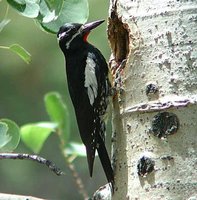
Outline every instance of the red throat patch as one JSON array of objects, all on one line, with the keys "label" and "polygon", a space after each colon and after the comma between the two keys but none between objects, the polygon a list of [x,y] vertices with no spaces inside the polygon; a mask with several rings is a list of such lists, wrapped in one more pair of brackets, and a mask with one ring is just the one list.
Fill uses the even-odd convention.
[{"label": "red throat patch", "polygon": [[87,32],[83,37],[84,42],[87,42],[87,39],[90,32]]}]

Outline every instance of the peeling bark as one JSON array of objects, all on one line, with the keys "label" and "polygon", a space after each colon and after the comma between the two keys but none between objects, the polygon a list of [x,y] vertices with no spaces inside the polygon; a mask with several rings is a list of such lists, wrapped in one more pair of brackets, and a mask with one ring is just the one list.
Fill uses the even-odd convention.
[{"label": "peeling bark", "polygon": [[115,192],[112,199],[146,200],[171,199],[176,200],[197,198],[197,172],[196,168],[197,146],[197,139],[196,135],[197,129],[197,1],[191,0],[160,0],[111,0],[110,4],[108,30],[108,36],[112,51],[111,68],[116,77],[120,71],[114,70],[114,65],[116,69],[122,61],[126,59],[126,66],[121,74],[122,84],[121,93],[114,99],[113,128],[113,162],[115,173]]}]

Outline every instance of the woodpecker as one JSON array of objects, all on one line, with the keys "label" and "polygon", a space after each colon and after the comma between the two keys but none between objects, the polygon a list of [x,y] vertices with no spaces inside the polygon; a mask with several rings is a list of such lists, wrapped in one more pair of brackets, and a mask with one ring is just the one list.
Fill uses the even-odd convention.
[{"label": "woodpecker", "polygon": [[92,177],[94,160],[95,158],[95,152],[97,151],[106,176],[109,183],[114,184],[114,175],[110,160],[105,145],[105,123],[104,119],[109,102],[110,84],[108,77],[108,66],[105,59],[99,50],[87,41],[87,38],[91,30],[95,28],[105,21],[103,20],[99,20],[87,24],[67,23],[61,26],[57,34],[59,45],[65,57],[68,88],[73,105],[81,138],[86,148],[87,158],[90,176]]}]

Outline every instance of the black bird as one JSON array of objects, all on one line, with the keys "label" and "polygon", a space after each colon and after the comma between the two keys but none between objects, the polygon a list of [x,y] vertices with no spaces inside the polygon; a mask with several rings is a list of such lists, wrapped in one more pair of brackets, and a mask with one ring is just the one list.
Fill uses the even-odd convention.
[{"label": "black bird", "polygon": [[105,124],[104,120],[108,104],[109,104],[109,97],[110,83],[108,77],[108,66],[105,59],[99,50],[91,44],[87,42],[87,38],[90,31],[100,25],[105,20],[99,20],[87,24],[67,23],[60,28],[57,34],[59,45],[64,54],[66,63],[66,70],[69,93],[74,107],[77,121],[81,138],[86,148],[87,157],[90,175],[92,178],[94,160],[95,158],[95,151],[97,150],[99,157],[108,181],[111,182],[113,188],[114,180],[114,175],[110,160],[105,145]]}]

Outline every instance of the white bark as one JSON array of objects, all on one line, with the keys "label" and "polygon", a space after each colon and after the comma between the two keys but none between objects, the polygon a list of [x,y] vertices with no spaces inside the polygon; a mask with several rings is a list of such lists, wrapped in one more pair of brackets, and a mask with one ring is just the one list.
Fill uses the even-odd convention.
[{"label": "white bark", "polygon": [[[113,199],[117,200],[128,199],[152,200],[167,199],[177,200],[197,198],[197,135],[196,137],[197,129],[197,0],[132,0],[111,0],[109,14],[108,34],[112,49],[114,60],[111,65],[115,62],[117,63],[126,58],[127,60],[122,77],[124,85],[124,91],[114,102],[114,135],[113,158],[114,162],[116,187]],[[163,139],[153,135],[151,129],[153,120],[156,114],[166,112],[172,113],[177,116],[179,123],[170,128],[166,128],[166,131],[172,131],[174,134],[167,136]],[[154,170],[150,173],[147,172],[143,177],[139,176],[137,166],[140,159],[144,156],[152,160],[154,164]],[[145,90],[152,84],[156,88],[151,94]],[[173,132],[172,128],[179,129]]]},{"label": "white bark", "polygon": [[3,200],[45,200],[43,199],[42,199],[30,196],[26,196],[20,195],[10,194],[0,193],[0,199]]}]

